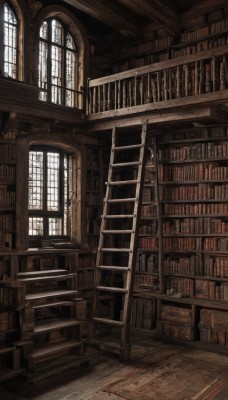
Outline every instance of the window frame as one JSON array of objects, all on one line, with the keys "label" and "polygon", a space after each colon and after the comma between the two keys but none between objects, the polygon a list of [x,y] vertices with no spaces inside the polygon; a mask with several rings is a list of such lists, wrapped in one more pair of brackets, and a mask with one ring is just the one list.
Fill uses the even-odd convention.
[{"label": "window frame", "polygon": [[[19,48],[19,38],[20,30],[19,19],[17,14],[13,6],[12,6],[11,2],[7,1],[2,1],[4,2],[0,2],[0,55],[1,53],[0,62],[0,69],[1,75],[7,78],[8,78],[16,80],[18,79],[20,73],[19,56],[20,49]],[[15,47],[12,47],[15,49],[16,53],[15,67],[16,71],[15,72],[15,76],[10,75],[5,72],[5,65],[6,61],[5,56],[5,47],[10,47],[11,43],[7,46],[4,45],[5,20],[4,15],[5,15],[4,10],[6,4],[13,14],[16,20],[16,24],[14,26],[16,27],[16,31],[15,33],[16,37],[15,42]]]},{"label": "window frame", "polygon": [[[29,240],[35,242],[41,238],[41,240],[68,239],[69,239],[70,235],[69,228],[69,218],[68,211],[66,215],[67,233],[68,234],[64,234],[64,195],[65,195],[64,188],[65,187],[64,180],[64,158],[66,155],[68,160],[67,164],[68,174],[67,199],[67,205],[69,202],[69,182],[70,178],[69,174],[70,154],[59,148],[47,145],[31,145],[28,152],[35,151],[42,151],[44,155],[43,179],[43,209],[30,209],[28,203],[28,218],[35,217],[43,217],[43,235],[29,235],[28,231]],[[48,152],[56,153],[60,155],[59,176],[59,189],[58,200],[60,205],[59,210],[55,211],[48,211],[47,208],[47,154]],[[61,218],[62,231],[63,233],[62,235],[49,235],[49,218]]]},{"label": "window frame", "polygon": [[[78,104],[78,100],[77,97],[78,93],[79,67],[79,52],[77,48],[76,42],[72,34],[63,22],[58,18],[54,16],[46,18],[41,22],[39,27],[38,60],[38,85],[40,92],[40,100],[49,103],[53,104],[72,108],[76,108]],[[62,85],[54,85],[52,82],[53,77],[52,72],[52,64],[53,60],[51,56],[53,46],[55,46],[62,51],[61,72]],[[71,51],[74,55],[75,59],[74,72],[74,89],[67,88],[67,65],[66,60],[68,51]],[[41,73],[40,65],[41,49],[41,42],[47,46],[47,50],[46,71],[47,71],[46,88],[42,87],[42,83],[45,84],[45,82],[39,82]],[[52,40],[52,20],[56,20],[60,25],[62,29],[63,40],[63,44],[59,44],[53,41]],[[52,96],[52,88],[54,87],[60,89],[61,97],[61,101],[53,101]],[[40,32],[43,23],[47,22],[47,39],[41,37]],[[67,46],[67,37],[68,33],[70,35],[73,41],[74,45],[74,50]],[[66,99],[66,92],[69,91],[73,94],[72,99],[72,105],[68,105]],[[47,98],[42,100],[42,94],[46,94]]]}]

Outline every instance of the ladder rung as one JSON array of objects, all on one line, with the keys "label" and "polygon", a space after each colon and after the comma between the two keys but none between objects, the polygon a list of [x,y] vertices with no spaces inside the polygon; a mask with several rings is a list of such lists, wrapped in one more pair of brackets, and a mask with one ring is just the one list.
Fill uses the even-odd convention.
[{"label": "ladder rung", "polygon": [[115,152],[116,151],[120,151],[128,149],[134,149],[142,147],[144,145],[141,143],[137,144],[124,146],[118,146],[114,147]]},{"label": "ladder rung", "polygon": [[131,269],[127,267],[115,266],[108,266],[100,265],[102,266],[97,266],[98,269],[104,270],[108,270],[119,271],[126,272],[131,270]]},{"label": "ladder rung", "polygon": [[113,186],[116,185],[126,185],[135,184],[139,183],[139,180],[129,180],[125,181],[112,181],[108,182],[108,184]]},{"label": "ladder rung", "polygon": [[129,214],[125,215],[126,214],[122,215],[123,214],[119,215],[106,215],[103,217],[108,219],[123,218],[133,218],[134,216],[133,214]]},{"label": "ladder rung", "polygon": [[97,290],[106,291],[118,293],[126,293],[128,292],[126,288],[113,287],[101,286],[96,286],[96,288]]},{"label": "ladder rung", "polygon": [[136,198],[122,198],[120,199],[108,199],[107,201],[110,203],[115,203],[130,202],[135,202],[136,200]]},{"label": "ladder rung", "polygon": [[132,161],[132,162],[116,163],[110,164],[111,167],[119,167],[132,166],[136,166],[141,164],[141,162],[139,161]]},{"label": "ladder rung", "polygon": [[101,248],[100,251],[105,252],[131,252],[131,249],[127,248]]},{"label": "ladder rung", "polygon": [[133,230],[102,230],[101,233],[108,234],[130,234],[134,232]]},{"label": "ladder rung", "polygon": [[107,324],[109,325],[120,326],[120,327],[124,326],[124,323],[121,321],[113,320],[104,318],[94,317],[93,320],[94,322]]}]

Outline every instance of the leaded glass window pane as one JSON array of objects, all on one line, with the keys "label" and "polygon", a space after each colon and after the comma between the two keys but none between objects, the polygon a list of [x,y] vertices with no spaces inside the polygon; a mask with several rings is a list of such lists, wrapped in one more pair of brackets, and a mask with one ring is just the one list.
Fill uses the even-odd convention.
[{"label": "leaded glass window pane", "polygon": [[61,236],[63,234],[62,229],[62,219],[60,218],[49,218],[49,236]]},{"label": "leaded glass window pane", "polygon": [[39,57],[38,76],[38,84],[40,88],[44,89],[44,90],[40,92],[40,99],[43,100],[47,100],[47,64],[48,50],[48,46],[46,42],[40,41],[39,47],[40,47],[39,53]]},{"label": "leaded glass window pane", "polygon": [[76,82],[77,76],[76,72],[77,64],[77,53],[75,44],[73,38],[70,33],[66,31],[61,23],[55,19],[48,19],[42,23],[40,30],[39,63],[39,73],[38,84],[40,88],[40,100],[49,101],[55,104],[65,105],[71,107],[76,107]]},{"label": "leaded glass window pane", "polygon": [[47,41],[48,37],[48,26],[47,21],[45,21],[41,24],[40,31],[40,38],[46,39]]},{"label": "leaded glass window pane", "polygon": [[74,50],[76,49],[74,41],[72,36],[68,33],[67,32],[66,39],[66,47],[70,49]]},{"label": "leaded glass window pane", "polygon": [[59,209],[59,169],[60,163],[59,154],[57,153],[47,153],[47,210],[50,211],[58,211]]},{"label": "leaded glass window pane", "polygon": [[62,55],[63,51],[62,49],[58,47],[53,45],[51,48],[51,74],[52,92],[51,101],[56,104],[61,104],[63,103],[62,94],[63,78],[62,73]]},{"label": "leaded glass window pane", "polygon": [[43,236],[43,218],[41,217],[30,217],[29,220],[29,235],[32,236]]},{"label": "leaded glass window pane", "polygon": [[63,45],[63,28],[62,26],[57,20],[53,19],[51,25],[52,29],[51,36],[51,41],[54,43],[61,45]]},{"label": "leaded glass window pane", "polygon": [[29,154],[29,209],[32,210],[42,210],[43,208],[43,172],[44,174],[43,165],[43,154],[42,152],[30,151]]},{"label": "leaded glass window pane", "polygon": [[4,54],[4,73],[9,76],[15,79],[17,76],[17,21],[15,16],[12,10],[7,3],[4,6],[4,28],[3,32]]}]

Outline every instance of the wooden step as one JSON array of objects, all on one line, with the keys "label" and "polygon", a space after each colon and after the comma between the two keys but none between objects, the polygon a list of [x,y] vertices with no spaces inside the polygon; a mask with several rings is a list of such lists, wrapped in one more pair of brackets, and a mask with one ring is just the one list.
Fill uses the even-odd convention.
[{"label": "wooden step", "polygon": [[126,267],[118,266],[108,266],[100,265],[102,266],[97,266],[98,269],[103,270],[116,271],[125,272],[130,271],[130,268]]},{"label": "wooden step", "polygon": [[67,306],[73,306],[74,304],[74,302],[72,301],[55,301],[53,302],[47,302],[44,304],[39,304],[32,306],[33,309],[37,309],[50,307]]},{"label": "wooden step", "polygon": [[59,357],[60,355],[69,351],[73,349],[82,347],[83,345],[81,341],[71,340],[67,341],[65,341],[55,344],[48,344],[43,347],[39,349],[36,349],[30,354],[26,357],[30,360],[35,364],[43,362],[47,360],[55,357]]},{"label": "wooden step", "polygon": [[65,274],[63,275],[59,275],[41,276],[25,278],[18,279],[19,282],[23,283],[27,283],[43,281],[61,281],[65,280],[72,279],[77,275],[75,274]]},{"label": "wooden step", "polygon": [[50,269],[52,270],[47,270],[33,271],[29,271],[21,272],[17,273],[17,278],[27,278],[39,276],[44,276],[48,275],[48,276],[52,275],[56,275],[61,274],[59,275],[66,274],[69,272],[65,269]]},{"label": "wooden step", "polygon": [[113,287],[109,287],[98,285],[100,286],[96,286],[96,288],[97,290],[106,291],[118,293],[122,293],[126,294],[128,292],[126,288]]},{"label": "wooden step", "polygon": [[30,383],[38,383],[45,380],[49,379],[54,376],[62,373],[67,370],[69,370],[73,368],[89,366],[89,360],[86,356],[81,356],[70,354],[72,355],[66,354],[68,355],[63,355],[59,358],[50,360],[40,364],[36,367],[34,372],[27,371],[22,373],[21,376],[23,379]]},{"label": "wooden step", "polygon": [[66,318],[55,318],[57,319],[43,320],[41,321],[36,323],[34,329],[33,334],[38,334],[52,331],[69,327],[78,325],[81,323],[80,322],[74,319]]},{"label": "wooden step", "polygon": [[29,294],[26,295],[25,298],[26,301],[33,301],[38,300],[51,298],[56,297],[56,298],[61,297],[72,296],[77,294],[79,292],[75,290],[52,290],[54,291],[49,291],[37,293]]},{"label": "wooden step", "polygon": [[94,322],[99,323],[110,325],[112,325],[118,327],[123,327],[124,325],[125,324],[121,321],[113,320],[105,318],[95,317],[92,318]]}]

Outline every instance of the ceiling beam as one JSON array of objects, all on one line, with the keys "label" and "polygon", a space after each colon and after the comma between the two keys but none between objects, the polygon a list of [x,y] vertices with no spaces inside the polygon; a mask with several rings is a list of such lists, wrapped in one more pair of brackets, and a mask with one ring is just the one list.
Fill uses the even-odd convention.
[{"label": "ceiling beam", "polygon": [[94,0],[64,0],[64,2],[95,18],[113,29],[119,32],[124,36],[129,37],[136,37],[140,34],[141,30],[139,26],[138,22],[134,15],[126,8],[120,4],[118,4],[114,1]]},{"label": "ceiling beam", "polygon": [[134,5],[139,7],[141,13],[148,17],[152,20],[160,24],[165,28],[172,33],[177,34],[181,33],[178,24],[178,17],[176,13],[168,7],[167,6],[163,4],[161,0],[155,0],[151,1],[145,0],[131,0],[131,4],[135,4]]}]

